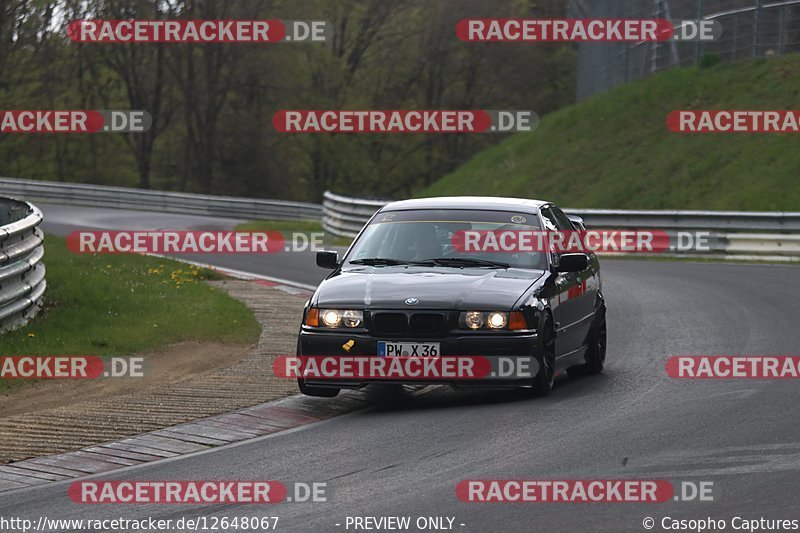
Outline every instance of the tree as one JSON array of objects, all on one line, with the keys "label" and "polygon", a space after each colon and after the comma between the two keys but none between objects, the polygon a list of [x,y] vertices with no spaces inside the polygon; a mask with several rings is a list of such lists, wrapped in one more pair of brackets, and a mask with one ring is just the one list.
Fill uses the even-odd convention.
[{"label": "tree", "polygon": [[[149,189],[153,155],[156,141],[169,125],[174,108],[165,72],[167,57],[164,43],[152,44],[125,44],[105,45],[85,44],[76,46],[81,47],[85,57],[99,59],[114,72],[123,84],[130,110],[146,110],[152,116],[152,125],[147,132],[125,134],[124,139],[133,154],[137,168],[140,188]],[[90,5],[90,12],[102,19],[163,19],[160,0],[126,0],[122,2],[111,0],[94,0]],[[104,74],[94,69],[95,82]]]}]

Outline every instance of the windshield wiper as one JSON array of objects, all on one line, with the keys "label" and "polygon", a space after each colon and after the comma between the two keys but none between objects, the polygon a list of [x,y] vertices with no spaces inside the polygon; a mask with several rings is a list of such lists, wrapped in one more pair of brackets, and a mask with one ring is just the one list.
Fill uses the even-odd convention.
[{"label": "windshield wiper", "polygon": [[409,265],[431,265],[434,263],[430,260],[422,261],[412,261],[389,258],[363,258],[349,261],[350,264],[374,266],[386,266]]},{"label": "windshield wiper", "polygon": [[501,262],[479,259],[474,258],[450,257],[443,257],[441,258],[435,258],[426,260],[438,265],[450,265],[455,264],[459,266],[480,266],[500,268],[510,268],[510,264]]}]

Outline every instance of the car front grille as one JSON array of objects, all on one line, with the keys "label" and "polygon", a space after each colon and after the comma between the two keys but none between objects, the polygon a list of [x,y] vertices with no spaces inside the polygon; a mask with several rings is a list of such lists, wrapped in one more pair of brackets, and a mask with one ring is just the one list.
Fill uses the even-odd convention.
[{"label": "car front grille", "polygon": [[374,325],[377,332],[387,334],[405,334],[408,328],[408,317],[403,313],[378,313],[374,315]]},{"label": "car front grille", "polygon": [[446,323],[446,313],[419,312],[413,313],[391,312],[378,312],[373,314],[373,325],[376,333],[392,335],[406,335],[431,336],[439,334],[444,331]]},{"label": "car front grille", "polygon": [[430,313],[414,313],[411,317],[409,325],[409,329],[412,334],[427,335],[437,334],[442,331],[444,323],[444,317],[442,314]]}]

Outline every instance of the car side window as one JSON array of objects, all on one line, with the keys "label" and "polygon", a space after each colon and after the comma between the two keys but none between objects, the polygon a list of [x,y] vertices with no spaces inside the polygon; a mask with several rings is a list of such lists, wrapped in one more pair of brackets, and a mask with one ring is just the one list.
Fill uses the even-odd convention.
[{"label": "car side window", "polygon": [[[558,224],[561,229],[571,231],[580,230],[569,218],[563,211],[556,207],[552,207],[551,211]],[[595,255],[591,252],[588,253],[590,259]]]},{"label": "car side window", "polygon": [[556,220],[559,229],[565,231],[570,230],[574,230],[575,228],[572,223],[563,211],[556,207],[551,207],[550,211]]},{"label": "car side window", "polygon": [[[545,231],[558,231],[558,226],[557,221],[553,215],[549,207],[546,207],[541,210],[542,219],[543,223],[543,227]],[[548,254],[549,255],[551,264],[557,264],[558,262],[557,254],[551,249]]]},{"label": "car side window", "polygon": [[[575,231],[575,227],[570,219],[559,209],[553,206],[545,208],[541,210],[544,221],[545,229],[551,231]],[[551,250],[551,260],[554,264],[558,264],[560,253]]]},{"label": "car side window", "polygon": [[552,212],[549,207],[541,210],[541,212],[543,219],[544,229],[548,231],[559,231],[558,223]]}]

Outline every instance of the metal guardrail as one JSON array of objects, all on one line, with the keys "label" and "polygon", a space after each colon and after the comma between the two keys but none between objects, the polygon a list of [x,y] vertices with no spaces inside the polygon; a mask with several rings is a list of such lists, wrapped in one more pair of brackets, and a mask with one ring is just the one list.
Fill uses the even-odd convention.
[{"label": "metal guardrail", "polygon": [[672,210],[615,210],[593,209],[574,209],[564,208],[565,213],[581,216],[588,226],[599,228],[636,228],[672,230],[698,230],[744,232],[773,232],[777,233],[800,232],[800,212],[744,212],[722,211]]},{"label": "metal guardrail", "polygon": [[60,204],[159,211],[174,213],[214,216],[231,218],[294,220],[319,220],[322,216],[322,207],[317,204],[298,202],[196,194],[83,184],[0,178],[0,192],[29,200],[54,201]]},{"label": "metal guardrail", "polygon": [[[5,178],[0,178],[0,192],[32,199],[50,200],[62,204],[164,211],[178,213],[248,219],[321,220],[325,231],[336,236],[353,238],[373,214],[388,201],[347,197],[325,191],[323,205],[307,203],[143,190],[128,188]],[[712,253],[791,256],[800,258],[800,212],[750,212],[659,210],[566,209],[567,214],[580,216],[589,228],[640,229],[659,229],[671,233],[678,231],[710,231],[709,242]],[[3,293],[0,287],[0,307]],[[35,207],[31,206],[35,212],[41,214]]]},{"label": "metal guardrail", "polygon": [[43,218],[41,211],[35,206],[29,203],[7,198],[0,198],[0,333],[14,329],[24,324],[38,312],[46,288],[45,267],[41,260],[44,255],[43,236],[39,226]]},{"label": "metal guardrail", "polygon": [[373,214],[389,202],[345,197],[326,191],[324,195],[322,221],[324,230],[334,235],[344,237],[355,237]]},{"label": "metal guardrail", "polygon": [[[710,231],[708,242],[712,253],[763,256],[800,256],[800,212],[738,212],[716,211],[642,210],[572,209],[564,208],[565,213],[582,217],[587,227],[598,229],[661,229],[672,235],[678,231]],[[354,237],[374,213],[388,202],[345,197],[325,191],[323,207],[323,226],[325,231],[337,236]]]}]

